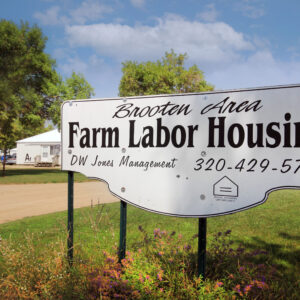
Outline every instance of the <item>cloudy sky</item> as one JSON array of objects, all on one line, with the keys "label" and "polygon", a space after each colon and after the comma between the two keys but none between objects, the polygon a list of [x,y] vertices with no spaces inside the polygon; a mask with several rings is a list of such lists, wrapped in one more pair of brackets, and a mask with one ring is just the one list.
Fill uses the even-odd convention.
[{"label": "cloudy sky", "polygon": [[188,53],[188,66],[195,64],[204,71],[206,80],[218,89],[243,88],[274,85],[300,83],[300,0],[216,0],[212,1],[200,0],[62,0],[11,0],[0,2],[0,18],[11,20],[15,22],[28,21],[30,25],[37,24],[48,38],[46,52],[56,59],[58,72],[64,76],[69,76],[73,71],[82,73],[94,88],[98,98],[113,97],[118,96],[118,87],[121,76],[122,62],[128,60],[143,61],[160,59],[166,51],[173,49],[178,53]]}]

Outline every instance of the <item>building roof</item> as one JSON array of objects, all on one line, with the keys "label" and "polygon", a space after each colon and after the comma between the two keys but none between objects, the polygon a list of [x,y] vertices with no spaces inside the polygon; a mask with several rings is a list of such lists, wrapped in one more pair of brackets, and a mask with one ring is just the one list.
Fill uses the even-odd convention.
[{"label": "building roof", "polygon": [[51,131],[50,131],[40,134],[30,137],[17,141],[17,143],[61,143],[61,133],[56,129]]}]

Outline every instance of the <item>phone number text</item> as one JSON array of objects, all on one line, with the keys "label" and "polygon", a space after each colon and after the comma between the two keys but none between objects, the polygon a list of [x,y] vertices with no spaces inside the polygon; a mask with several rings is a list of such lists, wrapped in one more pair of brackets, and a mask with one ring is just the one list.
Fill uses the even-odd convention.
[{"label": "phone number text", "polygon": [[224,170],[236,170],[239,172],[260,172],[262,173],[266,171],[271,171],[283,173],[292,173],[296,174],[300,168],[300,159],[285,159],[281,162],[273,165],[268,158],[259,160],[254,158],[252,159],[242,159],[235,164],[229,166],[224,158],[217,159],[211,158],[206,159],[200,158],[196,160],[194,168],[195,171],[216,171],[220,172]]}]

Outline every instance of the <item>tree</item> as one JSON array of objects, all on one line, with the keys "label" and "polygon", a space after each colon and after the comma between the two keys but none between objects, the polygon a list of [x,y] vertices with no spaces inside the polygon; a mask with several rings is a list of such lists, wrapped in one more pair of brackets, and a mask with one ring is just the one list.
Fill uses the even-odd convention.
[{"label": "tree", "polygon": [[[19,25],[6,20],[0,20],[0,121],[0,148],[4,150],[5,157],[7,150],[13,147],[16,140],[27,136],[44,131],[44,121],[47,116],[47,108],[45,104],[45,93],[49,82],[56,84],[58,80],[58,76],[55,70],[55,62],[49,55],[44,52],[47,38],[42,33],[40,29],[36,26],[30,27],[26,22]],[[4,158],[3,171],[3,176],[5,169],[5,160]]]},{"label": "tree", "polygon": [[54,124],[60,127],[60,120],[61,116],[60,113],[61,105],[65,100],[80,99],[87,99],[94,95],[94,90],[88,82],[87,82],[82,74],[76,74],[74,71],[71,76],[64,81],[60,76],[58,84],[53,84],[49,83],[48,88],[48,92],[49,110],[49,116],[52,120]]},{"label": "tree", "polygon": [[150,61],[139,63],[135,61],[127,61],[123,63],[123,68],[122,69],[123,75],[120,82],[119,89],[119,94],[121,97],[126,96],[133,96],[157,94],[183,93],[209,91],[213,90],[213,86],[207,83],[204,79],[203,73],[195,64],[187,70],[184,65],[187,58],[187,54],[176,54],[172,49],[171,52],[166,52],[164,57],[160,60],[153,62]]}]

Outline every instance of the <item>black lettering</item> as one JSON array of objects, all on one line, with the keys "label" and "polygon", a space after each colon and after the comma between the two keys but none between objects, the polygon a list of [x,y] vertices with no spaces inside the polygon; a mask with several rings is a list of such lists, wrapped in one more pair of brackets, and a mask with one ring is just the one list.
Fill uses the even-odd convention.
[{"label": "black lettering", "polygon": [[139,147],[140,143],[140,138],[139,140],[136,144],[134,140],[135,130],[135,120],[130,120],[129,123],[130,123],[129,134],[129,147]]},{"label": "black lettering", "polygon": [[90,130],[88,128],[85,128],[81,129],[81,135],[84,131],[85,134],[81,136],[80,141],[80,147],[83,148],[90,148]]},{"label": "black lettering", "polygon": [[95,166],[97,162],[98,158],[98,155],[97,154],[95,160],[94,164],[91,164],[91,166]]},{"label": "black lettering", "polygon": [[[171,138],[173,145],[177,148],[179,148],[183,146],[186,140],[186,134],[184,126],[178,125],[174,127],[172,131]],[[179,134],[176,133],[179,131]],[[177,140],[179,137],[179,141]]]},{"label": "black lettering", "polygon": [[[115,147],[115,148],[119,147],[119,130],[117,127],[113,128],[113,129],[109,127],[110,128],[102,128],[102,147],[106,147],[110,148]],[[113,142],[113,135],[114,137],[114,145]],[[108,146],[107,144],[108,141]]]},{"label": "black lettering", "polygon": [[[161,118],[158,118],[157,121],[157,141],[156,146],[159,147],[166,147],[169,143],[170,139],[170,135],[169,131],[167,127],[162,125],[162,121]],[[162,131],[164,134],[164,141],[162,141]]]},{"label": "black lettering", "polygon": [[80,155],[79,158],[79,165],[83,165],[84,166],[86,162],[88,155],[84,156],[86,157]]},{"label": "black lettering", "polygon": [[175,114],[177,112],[179,105],[175,105],[169,110],[168,114],[171,115]]},{"label": "black lettering", "polygon": [[271,122],[273,123],[269,123],[267,127],[266,132],[268,136],[269,137],[275,140],[273,144],[269,143],[268,139],[266,139],[266,146],[270,148],[274,148],[280,145],[281,139],[280,131],[279,133],[277,130],[273,129],[273,127],[278,127],[276,128],[280,129],[280,123],[276,122]]},{"label": "black lettering", "polygon": [[210,104],[208,105],[201,110],[201,114],[205,114],[213,108],[210,108],[214,105],[212,104]]},{"label": "black lettering", "polygon": [[208,147],[215,147],[215,130],[217,130],[218,134],[218,146],[216,147],[225,147],[224,140],[225,122],[226,117],[218,117],[219,121],[219,125],[216,125],[215,122],[216,117],[210,117],[209,120],[209,136]]},{"label": "black lettering", "polygon": [[118,109],[113,116],[113,118],[117,117],[118,118],[124,118],[128,116],[130,112],[129,108],[130,108],[134,105],[130,103],[126,104],[124,104],[117,106]]},{"label": "black lettering", "polygon": [[76,163],[78,159],[79,158],[75,155],[72,155],[71,161],[70,165],[71,164],[72,167],[75,163],[76,165]]},{"label": "black lettering", "polygon": [[179,109],[177,113],[178,116],[180,113],[184,111],[184,115],[189,115],[187,114],[191,113],[192,110],[189,110],[190,106],[191,105],[187,105],[183,104]]},{"label": "black lettering", "polygon": [[[228,110],[229,113],[231,113],[235,111],[235,108],[236,102],[232,101],[224,108],[225,109],[221,112],[224,113]],[[229,98],[226,98],[226,102],[227,100]]]},{"label": "black lettering", "polygon": [[224,106],[229,98],[228,96],[227,98],[226,98],[218,103],[214,105],[211,104],[205,107],[201,112],[201,114],[204,114],[211,110],[215,109],[219,109],[218,113],[222,113],[222,110]]},{"label": "black lettering", "polygon": [[186,147],[194,147],[194,132],[198,130],[198,125],[193,126],[191,125],[189,126],[188,127],[188,146]]},{"label": "black lettering", "polygon": [[74,148],[74,135],[75,133],[77,137],[77,129],[73,128],[76,126],[79,128],[79,122],[69,122],[69,148]]},{"label": "black lettering", "polygon": [[[283,147],[287,148],[292,147],[291,144],[290,139],[291,141],[291,128],[290,123],[285,123],[283,124],[284,130],[284,142]],[[291,117],[291,115],[290,113],[286,113],[284,117],[286,121],[290,121]]]},{"label": "black lettering", "polygon": [[151,117],[158,113],[158,112],[160,108],[159,106],[154,106],[156,107],[152,107],[149,113],[149,117]]},{"label": "black lettering", "polygon": [[[228,132],[228,141],[230,145],[234,148],[238,148],[241,147],[244,141],[245,135],[243,127],[241,124],[235,123],[230,126]],[[236,128],[238,132],[237,136],[238,138],[237,143],[234,139],[234,132]]]},{"label": "black lettering", "polygon": [[144,134],[146,130],[148,131],[146,135],[145,134],[143,138],[142,139],[142,147],[146,148],[149,147],[154,147],[153,141],[154,131],[153,127],[149,126],[146,127],[144,127],[143,132]]},{"label": "black lettering", "polygon": [[245,101],[241,103],[236,107],[236,112],[240,112],[243,111],[249,102],[247,101]]},{"label": "black lettering", "polygon": [[91,147],[96,148],[97,146],[97,132],[98,134],[101,130],[101,128],[94,128],[92,129],[93,133],[93,146]]},{"label": "black lettering", "polygon": [[263,142],[263,124],[261,123],[257,123],[259,124],[256,124],[257,129],[256,134],[256,141],[254,141],[254,134],[253,130],[254,124],[246,124],[246,125],[248,129],[248,144],[249,148],[260,147],[264,147]]},{"label": "black lettering", "polygon": [[163,108],[160,110],[161,115],[163,116],[167,114],[168,113],[167,108],[171,107],[169,106],[174,106],[174,104],[172,104],[169,102],[160,106]]},{"label": "black lettering", "polygon": [[127,166],[129,161],[130,156],[129,155],[127,156],[123,156],[120,162],[119,167],[123,165]]},{"label": "black lettering", "polygon": [[247,112],[251,110],[255,111],[255,112],[262,108],[264,106],[260,105],[262,106],[259,106],[261,102],[261,100],[257,100],[251,103],[250,104],[248,107],[246,107],[245,111]]},{"label": "black lettering", "polygon": [[147,115],[149,113],[150,109],[150,108],[151,107],[147,106],[145,107],[140,111],[139,116],[139,117],[143,117]]}]

